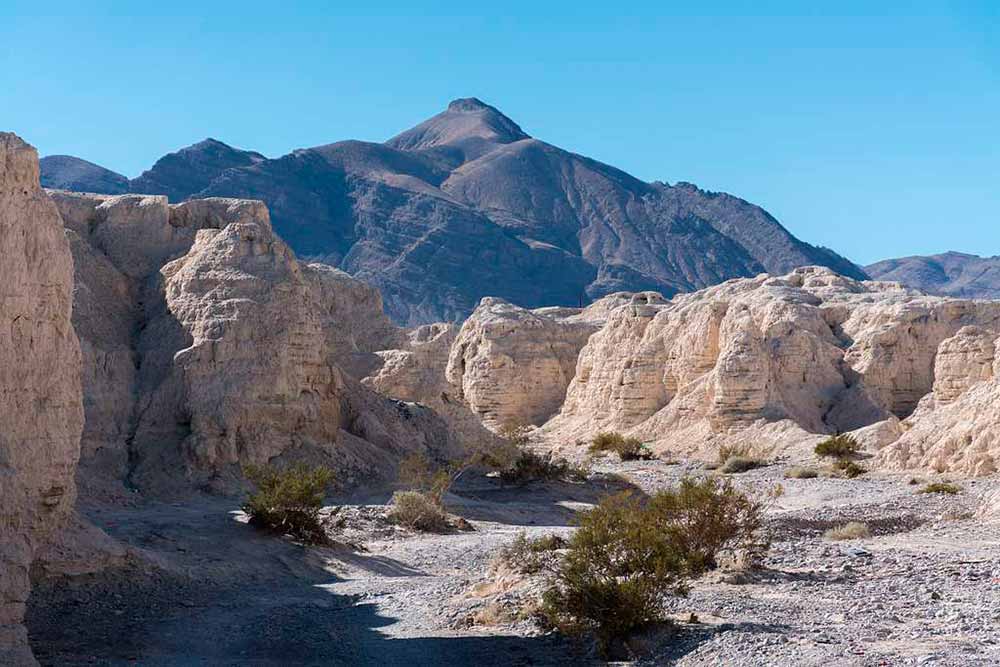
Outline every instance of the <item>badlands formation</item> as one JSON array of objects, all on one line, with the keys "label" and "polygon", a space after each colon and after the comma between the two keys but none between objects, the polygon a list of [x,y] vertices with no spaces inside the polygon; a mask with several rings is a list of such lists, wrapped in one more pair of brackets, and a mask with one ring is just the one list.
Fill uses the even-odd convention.
[{"label": "badlands formation", "polygon": [[[927,296],[894,283],[852,280],[820,267],[803,267],[783,276],[737,279],[668,301],[655,292],[612,294],[583,310],[562,308],[530,311],[487,297],[435,354],[416,357],[412,350],[378,353],[389,362],[369,382],[387,394],[431,403],[443,395],[459,401],[491,427],[514,423],[539,425],[538,437],[556,447],[572,449],[598,431],[617,431],[636,436],[662,455],[714,459],[720,446],[745,444],[757,455],[806,458],[819,440],[830,434],[850,432],[876,456],[874,465],[891,470],[929,470],[979,476],[994,473],[1000,465],[1000,446],[994,433],[1000,419],[994,400],[1000,390],[995,344],[1000,336],[1000,303]],[[406,369],[395,359],[407,355]]]},{"label": "badlands formation", "polygon": [[[876,540],[927,524],[930,543],[945,533],[950,549],[973,540],[977,565],[996,557],[989,535],[1000,512],[996,486],[988,479],[999,467],[1000,303],[929,296],[892,283],[855,280],[818,266],[743,278],[668,299],[656,292],[613,292],[586,307],[525,308],[486,296],[465,321],[399,328],[385,315],[379,291],[330,266],[300,261],[272,228],[267,206],[251,199],[210,198],[171,203],[163,195],[96,195],[41,189],[36,152],[11,133],[0,138],[0,416],[0,664],[31,665],[33,647],[44,664],[186,664],[257,660],[263,664],[509,664],[515,655],[543,664],[580,664],[573,647],[519,619],[476,629],[487,610],[511,603],[514,588],[490,578],[488,562],[519,530],[569,533],[574,511],[591,506],[618,483],[651,492],[703,470],[723,446],[745,446],[765,461],[809,462],[815,444],[830,434],[850,431],[865,448],[867,478],[787,480],[790,491],[770,518],[778,538],[769,570],[777,579],[748,597],[727,581],[697,582],[690,605],[675,610],[719,621],[669,644],[675,665],[754,664],[779,654],[778,664],[852,664],[856,646],[893,660],[904,653],[906,632],[931,654],[945,641],[907,613],[933,614],[949,556],[912,541],[889,546]],[[404,456],[417,452],[443,462],[496,443],[496,431],[531,424],[532,445],[581,460],[594,433],[613,430],[642,439],[662,460],[629,464],[597,463],[599,475],[579,484],[503,489],[485,477],[456,486],[449,504],[475,531],[424,537],[384,523],[386,489]],[[283,540],[262,537],[232,516],[244,489],[243,464],[303,462],[326,465],[336,472],[347,540],[366,549],[304,549]],[[970,620],[946,640],[988,644],[993,633],[982,582],[993,576],[985,565],[944,592],[959,604],[973,599]],[[878,566],[863,595],[884,600],[901,626],[868,634],[880,618],[831,619],[811,585],[844,607],[859,595],[850,572]],[[833,551],[810,531],[861,514],[876,527],[870,550]],[[947,497],[923,501],[898,480],[900,474],[966,478],[970,491],[949,508]],[[744,476],[761,493],[774,482],[771,465]],[[814,639],[814,625],[842,630],[841,645]],[[939,513],[977,517],[938,532]],[[975,664],[947,653],[945,664]],[[901,597],[898,581],[917,587]]]}]

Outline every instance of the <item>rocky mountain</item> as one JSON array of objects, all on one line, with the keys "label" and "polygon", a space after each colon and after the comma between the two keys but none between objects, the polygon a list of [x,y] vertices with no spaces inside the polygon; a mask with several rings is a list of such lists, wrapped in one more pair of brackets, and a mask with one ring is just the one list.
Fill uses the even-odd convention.
[{"label": "rocky mountain", "polygon": [[41,185],[46,188],[110,194],[123,194],[129,191],[129,182],[126,177],[82,159],[66,155],[52,155],[40,159]]},{"label": "rocky mountain", "polygon": [[884,260],[865,267],[870,276],[879,280],[891,280],[933,294],[970,298],[1000,299],[1000,257],[985,257],[955,252],[947,252],[929,256],[914,256]]},{"label": "rocky mountain", "polygon": [[[389,314],[400,323],[413,324],[465,318],[483,296],[495,296],[528,308],[554,305],[577,306],[620,290],[654,290],[669,295],[763,272],[785,273],[800,265],[820,264],[857,279],[866,277],[862,270],[831,251],[800,242],[765,211],[732,195],[707,192],[689,184],[645,183],[620,170],[532,138],[500,111],[474,98],[454,100],[445,111],[381,144],[351,140],[302,150],[272,160],[210,139],[165,157],[128,186],[131,192],[165,194],[175,201],[213,196],[261,199],[269,205],[275,229],[299,255],[323,260],[380,288]],[[55,171],[46,174],[46,183],[65,180]]]}]

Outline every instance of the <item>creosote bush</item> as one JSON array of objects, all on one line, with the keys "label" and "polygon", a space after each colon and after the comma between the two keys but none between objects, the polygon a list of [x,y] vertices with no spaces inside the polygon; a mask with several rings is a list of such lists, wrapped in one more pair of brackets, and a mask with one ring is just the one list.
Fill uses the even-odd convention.
[{"label": "creosote bush", "polygon": [[869,528],[866,524],[859,522],[849,522],[849,523],[829,529],[824,534],[824,538],[831,540],[841,540],[860,539],[870,537],[870,532]]},{"label": "creosote bush", "polygon": [[389,516],[391,520],[398,524],[414,530],[429,532],[448,532],[452,527],[448,519],[448,515],[441,506],[433,501],[427,494],[416,491],[398,491],[393,494]]},{"label": "creosote bush", "polygon": [[857,456],[860,452],[861,446],[852,436],[845,434],[839,434],[830,437],[815,446],[814,451],[817,456],[827,458],[852,458]]},{"label": "creosote bush", "polygon": [[312,467],[301,464],[282,469],[270,466],[246,465],[243,470],[245,477],[256,486],[257,492],[251,493],[241,509],[249,516],[250,525],[285,534],[309,543],[325,543],[327,538],[320,516],[324,497],[333,478],[332,472],[324,467]]},{"label": "creosote bush", "polygon": [[840,471],[844,476],[852,479],[868,472],[866,468],[847,458],[839,458],[834,462],[833,466],[836,470]]},{"label": "creosote bush", "polygon": [[550,452],[538,453],[528,448],[530,428],[519,424],[505,424],[500,430],[501,444],[486,451],[478,457],[478,462],[497,473],[501,484],[522,485],[535,481],[586,481],[590,471],[583,466],[575,466],[563,458],[553,456]]},{"label": "creosote bush", "polygon": [[552,567],[555,562],[556,556],[555,552],[566,547],[568,541],[559,535],[550,534],[530,540],[522,530],[511,543],[501,549],[500,559],[511,568],[523,574],[533,574]]},{"label": "creosote bush", "polygon": [[595,454],[606,453],[616,453],[622,461],[639,460],[651,460],[655,458],[652,452],[639,440],[633,437],[626,437],[619,433],[613,432],[600,432],[591,440],[590,452]]},{"label": "creosote bush", "polygon": [[636,630],[664,619],[663,596],[685,594],[687,578],[717,566],[721,552],[745,552],[747,564],[759,564],[770,543],[763,531],[764,504],[736,490],[728,480],[684,478],[677,487],[644,499],[627,491],[604,499],[596,508],[579,516],[579,527],[568,543],[567,554],[555,571],[543,598],[541,613],[554,627],[571,634],[594,632],[603,652],[613,641],[623,639]]},{"label": "creosote bush", "polygon": [[788,468],[785,472],[784,477],[791,479],[812,479],[818,477],[818,472],[814,469],[806,467],[801,467],[797,466]]},{"label": "creosote bush", "polygon": [[741,473],[763,466],[763,462],[758,459],[750,457],[735,456],[731,456],[718,468],[720,472],[728,474]]},{"label": "creosote bush", "polygon": [[954,495],[961,492],[961,487],[949,482],[934,482],[926,485],[917,492],[922,493],[933,493]]}]

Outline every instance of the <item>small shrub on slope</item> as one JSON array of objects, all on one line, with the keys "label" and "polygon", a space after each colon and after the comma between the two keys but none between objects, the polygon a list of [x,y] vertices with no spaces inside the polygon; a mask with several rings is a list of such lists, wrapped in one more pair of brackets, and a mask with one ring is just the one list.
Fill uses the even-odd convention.
[{"label": "small shrub on slope", "polygon": [[288,535],[310,543],[323,543],[327,539],[320,517],[324,497],[333,478],[332,472],[327,468],[298,465],[283,469],[267,466],[248,465],[244,469],[244,476],[257,487],[257,491],[249,496],[242,508],[250,518],[251,525]]}]

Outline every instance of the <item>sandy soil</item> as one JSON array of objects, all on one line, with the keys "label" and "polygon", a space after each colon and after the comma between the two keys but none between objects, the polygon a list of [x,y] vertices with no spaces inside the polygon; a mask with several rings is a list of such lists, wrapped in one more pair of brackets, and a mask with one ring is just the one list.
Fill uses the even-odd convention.
[{"label": "sandy soil", "polygon": [[[242,521],[235,502],[200,496],[181,504],[137,503],[132,507],[96,506],[82,508],[92,521],[134,549],[127,567],[98,575],[38,582],[29,604],[28,626],[36,656],[43,665],[578,665],[596,661],[588,646],[544,633],[530,620],[488,612],[513,608],[538,591],[543,582],[499,574],[491,565],[500,548],[520,532],[570,534],[573,514],[622,484],[599,477],[586,484],[537,484],[518,489],[500,489],[492,479],[470,479],[448,498],[451,511],[469,520],[476,530],[442,535],[415,534],[392,525],[384,519],[388,492],[357,493],[341,499],[339,547],[307,548],[257,532]],[[677,625],[632,643],[644,652],[638,664],[703,665],[1000,665],[1000,525],[981,524],[970,517],[981,495],[1000,486],[1000,478],[961,482],[963,493],[953,496],[917,494],[904,476],[873,476],[857,479],[784,480],[782,466],[775,465],[733,477],[738,483],[758,493],[780,482],[785,492],[769,510],[775,542],[765,571],[746,577],[718,571],[695,582],[689,597],[668,601]],[[668,486],[685,473],[705,474],[692,465],[602,463],[597,471],[618,474],[647,492]],[[821,537],[826,528],[854,519],[870,524],[873,537],[834,543]]]}]

